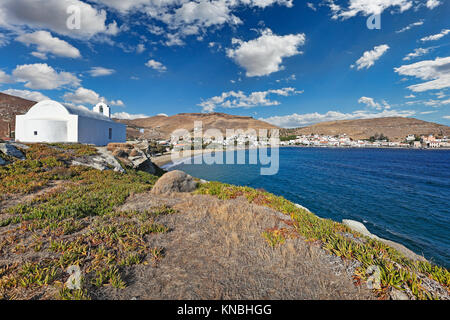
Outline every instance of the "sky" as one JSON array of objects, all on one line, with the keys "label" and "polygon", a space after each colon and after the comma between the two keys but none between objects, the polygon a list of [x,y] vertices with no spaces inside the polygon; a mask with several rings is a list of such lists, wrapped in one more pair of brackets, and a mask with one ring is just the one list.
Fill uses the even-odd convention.
[{"label": "sky", "polygon": [[0,0],[0,91],[36,101],[52,99],[66,104],[90,108],[102,99],[112,107],[113,117],[128,119],[165,114],[200,112],[220,112],[254,117],[282,127],[298,127],[324,121],[394,116],[410,117],[450,125],[450,0],[193,0]]}]

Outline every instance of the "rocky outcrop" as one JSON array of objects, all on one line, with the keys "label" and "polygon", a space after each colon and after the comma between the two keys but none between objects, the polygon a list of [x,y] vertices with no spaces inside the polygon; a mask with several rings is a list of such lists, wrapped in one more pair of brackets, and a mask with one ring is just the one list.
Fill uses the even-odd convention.
[{"label": "rocky outcrop", "polygon": [[78,165],[91,167],[95,169],[103,171],[106,170],[113,170],[117,172],[123,172],[125,171],[120,164],[113,155],[108,152],[105,147],[96,147],[98,154],[94,156],[80,158],[72,161],[72,165]]},{"label": "rocky outcrop", "polygon": [[406,257],[413,260],[420,261],[427,261],[424,257],[417,254],[412,251],[399,243],[384,239],[377,236],[369,232],[365,226],[365,225],[357,221],[345,219],[341,222],[347,226],[354,231],[358,232],[367,237],[378,240],[395,249]]},{"label": "rocky outcrop", "polygon": [[152,162],[147,152],[148,150],[148,145],[143,144],[121,143],[110,143],[106,148],[107,152],[108,151],[122,163],[126,167],[147,172],[153,174],[157,173],[157,168]]},{"label": "rocky outcrop", "polygon": [[177,170],[166,173],[162,176],[155,184],[151,192],[158,195],[165,194],[169,194],[175,192],[191,192],[195,190],[197,186],[197,182],[193,178],[193,177],[189,175],[182,171]]},{"label": "rocky outcrop", "polygon": [[10,143],[0,143],[0,152],[1,152],[7,156],[13,157],[21,160],[25,159],[25,155],[14,145]]}]

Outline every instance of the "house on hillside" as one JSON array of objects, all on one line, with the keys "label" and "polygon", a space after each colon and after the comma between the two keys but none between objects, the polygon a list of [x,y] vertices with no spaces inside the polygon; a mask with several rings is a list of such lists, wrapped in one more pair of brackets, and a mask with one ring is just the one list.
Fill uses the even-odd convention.
[{"label": "house on hillside", "polygon": [[99,145],[106,145],[111,142],[126,142],[126,125],[113,121],[110,117],[110,108],[105,103],[101,102],[96,105],[92,111],[82,107],[78,107],[63,105],[55,101],[46,100],[36,104],[24,115],[20,115],[16,116],[16,131],[15,135],[16,141],[33,143],[34,142],[59,143],[59,142],[80,143]]}]

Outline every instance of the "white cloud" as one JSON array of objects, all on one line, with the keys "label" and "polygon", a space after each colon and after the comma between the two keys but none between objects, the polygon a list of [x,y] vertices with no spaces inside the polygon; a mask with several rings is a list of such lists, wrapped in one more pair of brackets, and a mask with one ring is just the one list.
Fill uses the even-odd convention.
[{"label": "white cloud", "polygon": [[123,101],[121,100],[111,100],[110,102],[109,100],[109,105],[114,106],[124,107],[125,105]]},{"label": "white cloud", "polygon": [[96,92],[90,89],[82,88],[84,87],[80,87],[74,91],[70,92],[66,92],[63,96],[64,100],[73,104],[74,105],[81,105],[85,104],[94,105],[102,101],[111,106],[115,106],[124,107],[125,105],[123,101],[119,99],[117,100],[113,100],[109,101],[105,98],[101,96]]},{"label": "white cloud", "polygon": [[37,31],[32,33],[22,34],[15,40],[28,45],[37,45],[37,52],[44,55],[48,53],[54,54],[56,56],[74,58],[80,58],[81,56],[79,50],[67,42],[56,37],[53,37],[49,32],[45,31]]},{"label": "white cloud", "polygon": [[382,108],[382,106],[378,103],[375,102],[373,98],[363,96],[358,101],[358,103],[360,103],[364,104],[368,107],[378,109],[376,110],[381,110]]},{"label": "white cloud", "polygon": [[[368,51],[364,52],[363,56],[356,61],[357,70],[363,69],[364,68],[368,69],[374,65],[375,61],[376,61],[389,49],[388,45],[384,44],[384,45],[375,46],[373,50]],[[355,65],[351,65],[351,69],[355,67]]]},{"label": "white cloud", "polygon": [[136,52],[139,54],[143,53],[146,49],[144,44],[138,44],[136,48]]},{"label": "white cloud", "polygon": [[[2,0],[0,3],[0,26],[17,32],[28,28],[35,29],[45,29],[50,30],[56,33],[76,38],[88,39],[98,34],[111,35],[117,34],[118,30],[117,24],[113,22],[108,25],[106,23],[107,16],[105,10],[98,10],[89,4],[79,0]],[[67,26],[67,21],[69,17],[67,10],[70,5],[74,5],[80,9],[80,14],[82,18],[82,28],[70,30]]]},{"label": "white cloud", "polygon": [[145,64],[146,66],[155,70],[159,72],[163,72],[167,71],[167,69],[162,63],[152,59]]},{"label": "white cloud", "polygon": [[348,0],[348,7],[344,8],[340,6],[335,4],[333,0],[328,0],[327,3],[331,10],[333,14],[333,19],[337,19],[340,18],[345,19],[353,17],[359,14],[366,16],[376,14],[381,14],[385,10],[389,8],[397,9],[401,12],[408,10],[413,6],[413,0]]},{"label": "white cloud", "polygon": [[448,115],[446,116],[441,117],[445,119],[450,119],[450,115]]},{"label": "white cloud", "polygon": [[13,80],[10,75],[6,74],[4,71],[0,70],[0,84],[5,83],[13,83]]},{"label": "white cloud", "polygon": [[204,101],[197,105],[203,107],[202,112],[213,112],[217,107],[228,108],[249,108],[263,106],[269,106],[280,105],[279,101],[268,99],[269,95],[289,96],[302,93],[304,91],[298,91],[294,88],[288,87],[289,88],[275,89],[264,91],[251,92],[248,96],[241,91],[234,91],[224,92],[219,96],[215,96]]},{"label": "white cloud", "polygon": [[404,97],[407,99],[411,99],[417,97],[413,94],[411,94],[407,96]]},{"label": "white cloud", "polygon": [[117,112],[119,113],[114,113],[112,114],[112,118],[127,120],[132,120],[140,118],[147,118],[150,116],[143,114],[131,114],[124,112]]},{"label": "white cloud", "polygon": [[412,116],[417,112],[410,110],[399,111],[393,110],[384,110],[381,112],[375,113],[365,110],[360,110],[349,113],[344,113],[337,111],[329,111],[323,114],[318,113],[300,114],[295,113],[290,115],[282,116],[276,116],[258,119],[280,127],[290,128],[306,126],[321,122],[341,120],[364,119],[386,117],[408,117]]},{"label": "white cloud", "polygon": [[67,101],[71,102],[75,104],[89,104],[94,105],[105,99],[101,97],[100,96],[99,94],[92,90],[81,87],[76,90],[77,91],[71,92],[69,92],[65,93],[63,97],[65,101]]},{"label": "white cloud", "polygon": [[404,61],[408,61],[414,58],[422,56],[428,54],[432,49],[433,51],[434,47],[430,47],[428,48],[418,48],[414,49],[414,52],[412,52],[406,55],[403,59]]},{"label": "white cloud", "polygon": [[45,100],[49,100],[50,98],[37,91],[22,90],[12,89],[9,89],[2,91],[3,93],[23,98],[29,100],[39,102]]},{"label": "white cloud", "polygon": [[306,3],[307,7],[309,7],[311,10],[316,11],[317,11],[317,9],[314,4],[315,3],[308,2]]},{"label": "white cloud", "polygon": [[450,29],[443,29],[440,33],[428,36],[421,39],[422,42],[430,41],[434,41],[438,40],[442,38],[446,35],[450,33]]},{"label": "white cloud", "polygon": [[34,51],[36,52],[32,52],[31,55],[39,59],[43,60],[47,60],[48,58],[46,54],[42,52],[40,52]]},{"label": "white cloud", "polygon": [[155,34],[161,35],[163,34],[168,38],[164,43],[169,46],[178,45],[185,45],[183,40],[186,36],[204,34],[208,28],[219,28],[227,24],[232,26],[240,24],[243,22],[233,13],[245,7],[254,8],[265,8],[277,4],[281,6],[293,7],[293,0],[194,0],[196,1],[187,0],[94,0],[95,2],[104,4],[122,13],[137,12],[144,12],[151,18],[163,23],[166,27],[156,26],[150,26],[149,31]]},{"label": "white cloud", "polygon": [[305,43],[305,34],[291,34],[283,36],[279,36],[272,33],[270,29],[262,31],[261,36],[256,39],[245,42],[237,39],[233,39],[233,44],[237,47],[227,50],[227,56],[232,59],[240,66],[244,68],[248,77],[268,75],[283,69],[282,63],[284,58],[301,54],[298,48]]},{"label": "white cloud", "polygon": [[450,104],[450,99],[442,100],[435,100],[431,99],[429,100],[424,102],[424,103],[426,106],[437,107],[444,105],[446,105]]},{"label": "white cloud", "polygon": [[115,73],[115,70],[102,67],[93,67],[87,72],[93,77],[107,76],[112,74]]},{"label": "white cloud", "polygon": [[41,64],[33,64],[23,65],[17,66],[13,73],[14,78],[19,82],[26,82],[25,87],[32,89],[46,89],[48,90],[57,89],[65,85],[75,86],[79,86],[80,80],[76,76],[71,73],[62,71],[60,72],[55,71],[52,67],[46,64]]},{"label": "white cloud", "polygon": [[437,58],[434,60],[426,60],[411,64],[402,66],[394,69],[394,71],[401,75],[415,77],[424,80],[428,80],[425,82],[409,86],[409,89],[416,92],[422,92],[430,90],[437,90],[450,87],[450,57],[446,57],[444,58]]},{"label": "white cloud", "polygon": [[4,34],[0,33],[0,48],[7,45],[9,42],[9,40]]},{"label": "white cloud", "polygon": [[424,21],[422,20],[414,23],[412,23],[405,27],[395,32],[397,33],[401,33],[406,31],[409,30],[414,27],[423,25],[424,23]]},{"label": "white cloud", "polygon": [[433,9],[441,4],[441,1],[437,0],[427,0],[426,6],[430,9]]}]

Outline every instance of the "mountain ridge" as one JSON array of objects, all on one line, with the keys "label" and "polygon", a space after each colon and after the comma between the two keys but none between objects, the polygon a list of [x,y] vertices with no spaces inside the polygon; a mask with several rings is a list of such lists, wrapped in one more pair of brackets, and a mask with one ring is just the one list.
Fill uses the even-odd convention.
[{"label": "mountain ridge", "polygon": [[405,139],[407,135],[412,134],[419,135],[427,135],[450,136],[450,127],[445,125],[413,118],[395,117],[386,117],[382,118],[361,119],[347,120],[338,120],[318,123],[310,126],[288,129],[281,129],[280,136],[317,134],[324,135],[331,135],[346,134],[355,140],[368,139],[376,134],[383,134],[393,141],[400,141]]}]

